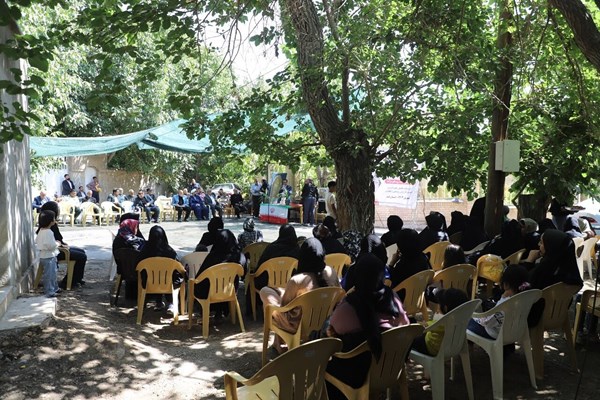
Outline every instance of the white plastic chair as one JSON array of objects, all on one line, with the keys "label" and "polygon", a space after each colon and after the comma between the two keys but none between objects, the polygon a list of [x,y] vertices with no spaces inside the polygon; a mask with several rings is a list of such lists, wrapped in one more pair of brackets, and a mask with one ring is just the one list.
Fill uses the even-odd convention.
[{"label": "white plastic chair", "polygon": [[123,213],[126,213],[133,212],[133,202],[131,201],[125,200],[127,201],[123,201],[121,204],[123,207]]},{"label": "white plastic chair", "polygon": [[207,251],[205,252],[193,252],[184,256],[181,260],[182,265],[184,266],[188,274],[188,279],[194,279],[200,268],[202,264],[210,252]]},{"label": "white plastic chair", "polygon": [[[581,253],[577,257],[577,263],[579,270],[581,278],[584,279],[584,273],[586,269],[590,278],[592,277],[592,256],[591,258],[592,250],[598,240],[596,237],[593,237],[588,239],[583,242],[583,249]],[[576,255],[578,253],[576,249]]]},{"label": "white plastic chair", "polygon": [[493,399],[503,399],[503,366],[504,362],[503,353],[503,346],[510,343],[519,342],[525,354],[532,387],[537,389],[532,353],[532,349],[527,321],[528,315],[533,304],[541,298],[542,291],[537,289],[531,289],[515,295],[510,298],[501,304],[484,313],[476,313],[472,316],[478,318],[491,316],[499,312],[503,312],[504,316],[504,320],[497,339],[487,339],[467,330],[467,339],[483,348],[490,357],[490,362],[492,381]]},{"label": "white plastic chair", "polygon": [[[414,350],[411,351],[410,356],[415,362],[421,364],[431,377],[432,396],[434,400],[443,400],[445,388],[445,368],[444,361],[453,357],[460,355],[464,372],[468,396],[469,400],[474,400],[472,377],[469,354],[466,336],[466,329],[469,321],[476,308],[481,304],[481,300],[477,299],[463,304],[445,315],[439,320],[427,328],[424,332],[444,326],[444,336],[438,354],[434,356],[423,354]],[[451,363],[451,379],[454,379],[454,372],[453,363]]]}]

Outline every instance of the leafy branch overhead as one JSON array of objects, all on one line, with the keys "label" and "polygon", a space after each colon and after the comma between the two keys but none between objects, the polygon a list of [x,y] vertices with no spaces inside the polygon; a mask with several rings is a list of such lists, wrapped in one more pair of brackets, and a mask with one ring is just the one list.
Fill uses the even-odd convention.
[{"label": "leafy branch overhead", "polygon": [[[177,117],[188,119],[187,129],[190,137],[209,137],[216,156],[233,163],[241,151],[259,156],[261,162],[275,162],[298,169],[301,158],[336,167],[341,202],[359,197],[363,203],[350,215],[340,215],[344,225],[367,229],[372,219],[369,194],[371,172],[410,180],[428,179],[431,191],[444,184],[453,192],[477,196],[477,182],[486,182],[494,104],[499,104],[493,83],[501,62],[510,62],[512,72],[508,138],[521,140],[521,171],[515,175],[514,194],[536,192],[548,196],[562,191],[598,194],[600,167],[589,149],[599,145],[600,87],[596,59],[600,60],[599,9],[593,2],[551,0],[548,4],[529,0],[511,1],[504,27],[512,37],[511,45],[501,49],[496,46],[500,22],[496,1],[442,1],[325,0],[239,1],[141,0],[1,1],[5,25],[8,15],[30,29],[0,48],[10,59],[26,58],[31,66],[29,79],[15,75],[13,81],[0,81],[1,89],[12,95],[24,94],[32,99],[32,111],[3,109],[2,141],[22,137],[23,133],[46,135],[97,135],[129,132]],[[264,82],[239,82],[231,66],[244,41],[290,61],[286,68]],[[292,134],[280,135],[278,129],[297,124]],[[254,32],[245,38],[241,27],[250,23]],[[116,155],[117,165],[128,165]]]}]

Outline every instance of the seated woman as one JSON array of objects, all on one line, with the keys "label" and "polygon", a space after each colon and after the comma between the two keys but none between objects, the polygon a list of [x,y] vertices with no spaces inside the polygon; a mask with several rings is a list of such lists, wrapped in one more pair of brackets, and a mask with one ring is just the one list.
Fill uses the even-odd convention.
[{"label": "seated woman", "polygon": [[543,289],[556,283],[563,282],[570,285],[583,285],[583,281],[580,275],[575,256],[574,241],[565,233],[555,229],[548,229],[542,234],[539,246],[539,251],[532,250],[526,260],[521,263],[529,270],[529,280],[533,288],[539,289]]},{"label": "seated woman", "polygon": [[501,230],[501,234],[497,236],[492,240],[480,251],[471,254],[468,258],[468,262],[473,265],[476,265],[480,256],[487,254],[493,254],[499,256],[504,259],[508,257],[520,249],[524,248],[521,226],[518,221],[514,220],[503,222]]},{"label": "seated woman", "polygon": [[419,244],[419,235],[414,229],[404,229],[399,233],[397,242],[398,250],[389,264],[393,266],[391,273],[392,288],[411,276],[421,271],[427,270],[431,268],[428,258],[421,250]]},{"label": "seated woman", "polygon": [[346,253],[344,246],[338,240],[333,238],[330,231],[327,227],[322,224],[319,224],[313,228],[312,232],[314,237],[320,241],[325,252],[325,254],[340,253]]},{"label": "seated woman", "polygon": [[[289,257],[298,259],[299,255],[299,251],[298,240],[294,226],[287,224],[281,226],[279,229],[279,237],[265,248],[258,262],[257,267],[264,263],[264,262],[277,257]],[[258,290],[267,285],[268,277],[266,273],[263,273],[255,278],[255,286]]]},{"label": "seated woman", "polygon": [[449,237],[446,231],[446,223],[445,218],[442,214],[438,212],[433,211],[425,217],[427,226],[419,235],[420,247],[421,251],[425,250],[426,248],[435,243],[443,241],[448,241]]},{"label": "seated woman", "polygon": [[396,243],[398,234],[403,227],[403,220],[397,215],[390,215],[387,219],[387,224],[388,232],[384,233],[381,237],[381,241],[384,243],[385,247],[389,246]]},{"label": "seated woman", "polygon": [[[349,360],[332,359],[327,366],[327,372],[344,382],[354,387],[361,387],[368,373],[371,354],[378,360],[382,354],[381,332],[391,328],[409,324],[409,321],[403,309],[401,301],[392,289],[384,285],[385,264],[374,254],[365,253],[360,255],[354,267],[354,272],[356,279],[355,290],[346,296],[335,309],[330,319],[327,331],[327,336],[340,338],[343,343],[342,351],[346,352],[351,350],[366,340],[371,351]],[[327,384],[328,395],[329,399],[346,399],[341,393],[331,385]]]},{"label": "seated woman", "polygon": [[[68,249],[70,253],[70,260],[75,262],[73,273],[72,286],[75,287],[85,285],[84,276],[85,267],[87,260],[87,255],[84,249],[78,247],[70,246],[65,242],[57,224],[53,224],[51,228],[50,228],[53,233],[55,240],[59,242],[61,247]],[[40,206],[40,211],[50,210],[54,212],[57,221],[61,210],[60,209],[58,203],[50,201]],[[60,289],[65,289],[67,284],[67,273],[59,284]],[[64,253],[60,252],[57,258],[57,262],[65,259]]]},{"label": "seated woman", "polygon": [[[385,264],[387,263],[387,254],[386,247],[382,240],[375,234],[366,235],[361,241],[360,252],[357,259],[366,254],[372,254],[374,255]],[[348,267],[348,269],[342,279],[342,287],[347,291],[355,286],[356,278],[355,267],[356,269],[356,262]],[[385,269],[384,279],[390,279],[390,274],[389,268],[386,264]]]},{"label": "seated woman", "polygon": [[[229,229],[220,229],[215,231],[213,236],[214,242],[212,249],[202,264],[196,275],[196,279],[202,272],[215,265],[228,262],[241,264],[243,266],[247,265],[245,256],[241,251],[234,235]],[[204,280],[195,285],[194,289],[195,297],[203,299],[207,297],[210,289],[210,281]],[[217,316],[224,315],[228,313],[229,308],[227,303],[221,303],[210,307],[216,311]],[[239,278],[236,277],[235,283],[236,291],[238,286]]]},{"label": "seated woman", "polygon": [[456,233],[464,231],[466,227],[467,223],[467,219],[468,217],[459,211],[456,210],[451,212],[451,220],[446,232],[450,236]]},{"label": "seated woman", "polygon": [[[324,260],[325,254],[323,247],[318,239],[314,238],[309,238],[302,245],[299,253],[298,268],[295,275],[292,276],[285,289],[279,288],[263,287],[260,292],[260,296],[263,304],[273,304],[279,306],[285,306],[297,297],[313,289],[321,287],[340,287],[338,276],[335,271],[326,265]],[[301,310],[294,309],[284,313],[275,312],[273,315],[274,323],[282,329],[292,333],[297,331],[301,318]],[[273,346],[280,354],[286,350],[282,347],[281,338],[276,335]]]},{"label": "seated woman", "polygon": [[224,227],[223,219],[219,217],[213,217],[209,222],[207,226],[208,231],[203,234],[200,241],[197,246],[195,251],[202,251],[197,249],[199,245],[209,246],[213,245],[216,238],[218,234],[219,230],[223,229]]},{"label": "seated woman", "polygon": [[121,221],[118,232],[113,241],[112,248],[113,256],[116,250],[124,248],[131,248],[139,251],[144,247],[145,241],[143,237],[140,237],[139,226],[139,221],[135,219],[127,219]]},{"label": "seated woman", "polygon": [[[138,263],[143,260],[153,257],[164,257],[179,260],[179,258],[175,250],[169,245],[167,236],[163,228],[158,225],[154,225],[150,230],[148,239],[141,251],[139,256]],[[173,286],[176,288],[180,287],[184,281],[184,277],[179,272],[174,271],[172,276]],[[173,312],[172,295],[165,295],[165,299],[168,305],[167,309],[171,312]],[[164,307],[161,295],[156,295],[157,308],[160,308]],[[147,276],[146,271],[142,271],[141,278],[143,287],[145,287]]]},{"label": "seated woman", "polygon": [[335,220],[334,218],[330,216],[326,216],[323,220],[323,225],[327,227],[330,231],[331,234],[334,239],[338,239],[342,238],[342,233],[338,232]]},{"label": "seated woman", "polygon": [[261,231],[255,228],[254,220],[253,217],[247,217],[243,224],[243,232],[238,235],[238,242],[239,246],[242,250],[250,244],[263,241],[263,235]]}]

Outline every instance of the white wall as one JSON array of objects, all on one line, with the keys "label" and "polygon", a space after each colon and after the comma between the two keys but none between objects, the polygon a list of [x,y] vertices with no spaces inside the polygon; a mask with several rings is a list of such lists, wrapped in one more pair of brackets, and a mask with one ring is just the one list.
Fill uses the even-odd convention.
[{"label": "white wall", "polygon": [[[10,301],[23,291],[28,289],[32,277],[34,257],[31,200],[30,166],[29,161],[29,141],[26,137],[23,142],[11,141],[3,145],[0,157],[0,316],[4,313]],[[20,68],[25,71],[24,63],[7,59],[4,55],[0,53],[0,80],[12,80],[12,75],[9,71],[10,68]],[[5,91],[0,91],[0,99],[4,107],[12,108],[13,102],[19,102],[26,108],[26,99],[21,96],[8,95]],[[0,43],[4,43],[11,38],[16,30],[16,26],[0,26]]]}]

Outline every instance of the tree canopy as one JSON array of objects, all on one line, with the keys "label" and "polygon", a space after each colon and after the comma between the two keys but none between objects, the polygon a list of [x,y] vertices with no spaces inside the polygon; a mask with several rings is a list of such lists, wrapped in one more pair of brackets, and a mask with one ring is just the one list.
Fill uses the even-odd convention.
[{"label": "tree canopy", "polygon": [[[373,221],[371,171],[381,176],[400,176],[408,180],[428,178],[432,189],[444,183],[455,193],[462,191],[476,197],[477,182],[486,183],[493,109],[498,100],[495,90],[496,74],[503,60],[511,64],[511,98],[506,121],[509,138],[521,140],[521,171],[515,174],[514,194],[533,193],[541,197],[572,195],[578,191],[596,196],[600,166],[592,150],[600,139],[598,128],[598,63],[597,28],[598,6],[592,2],[550,0],[550,5],[532,1],[506,1],[503,18],[497,2],[487,0],[450,2],[438,0],[405,1],[327,0],[242,1],[238,2],[162,0],[86,1],[81,8],[60,0],[44,3],[45,9],[64,9],[70,16],[51,25],[46,32],[28,32],[0,49],[9,55],[27,57],[32,67],[31,78],[17,89],[0,82],[8,90],[46,90],[43,76],[59,49],[85,47],[94,50],[81,67],[94,81],[87,94],[87,104],[113,114],[120,104],[170,87],[165,103],[143,105],[152,116],[152,106],[188,119],[189,135],[209,136],[220,158],[231,160],[231,148],[243,143],[267,162],[279,162],[296,169],[302,157],[318,162],[332,161],[337,171],[341,227],[368,231]],[[227,90],[216,90],[227,76],[240,39],[239,25],[253,16],[260,17],[261,29],[251,42],[290,58],[289,66],[266,82],[242,89],[229,80]],[[291,118],[308,111],[315,129],[299,123],[297,135],[278,138],[271,123],[279,113]],[[36,0],[8,2],[12,17],[18,19]],[[224,52],[219,53],[206,33],[214,28],[222,38]],[[498,47],[499,30],[511,35],[509,46]],[[96,134],[103,129],[103,121],[88,121]],[[206,115],[216,110],[224,111],[221,117],[210,121]],[[17,137],[5,128],[3,139]]]}]

